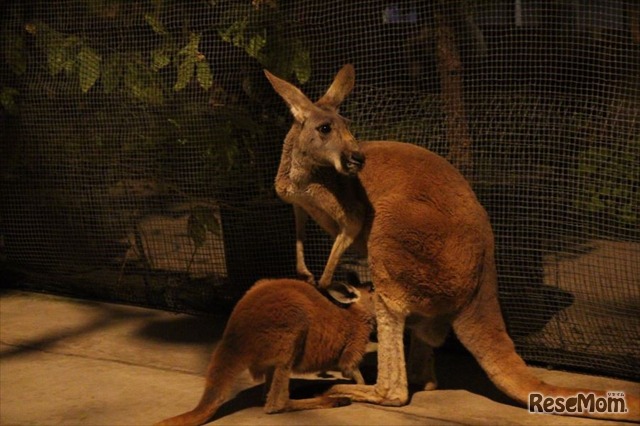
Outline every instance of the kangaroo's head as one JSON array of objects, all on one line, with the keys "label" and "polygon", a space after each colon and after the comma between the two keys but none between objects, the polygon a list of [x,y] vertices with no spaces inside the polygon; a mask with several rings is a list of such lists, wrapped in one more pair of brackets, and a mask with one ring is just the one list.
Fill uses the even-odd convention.
[{"label": "kangaroo's head", "polygon": [[330,297],[344,306],[353,307],[358,307],[371,321],[375,321],[375,311],[374,288],[371,282],[362,283],[354,272],[348,272],[346,278],[346,282],[338,281],[333,281],[327,291]]},{"label": "kangaroo's head", "polygon": [[364,164],[364,156],[360,151],[357,141],[348,129],[347,122],[338,112],[338,107],[353,88],[355,79],[355,72],[352,65],[345,65],[338,73],[327,92],[315,103],[310,100],[295,86],[277,77],[265,70],[265,74],[276,91],[287,103],[295,120],[290,136],[292,140],[292,162],[303,167],[334,167],[337,172],[346,175],[354,175],[358,173]]}]

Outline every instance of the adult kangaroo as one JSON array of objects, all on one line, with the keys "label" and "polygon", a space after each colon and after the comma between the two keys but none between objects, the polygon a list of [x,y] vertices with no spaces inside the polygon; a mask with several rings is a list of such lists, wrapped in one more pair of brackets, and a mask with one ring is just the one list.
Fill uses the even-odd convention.
[{"label": "adult kangaroo", "polygon": [[[412,356],[430,356],[433,347],[441,345],[451,326],[461,342],[473,355],[495,385],[506,394],[525,406],[530,393],[569,397],[581,392],[606,397],[606,392],[558,387],[541,381],[530,372],[507,333],[498,302],[493,233],[488,216],[466,180],[449,162],[434,153],[411,144],[387,141],[358,142],[350,132],[345,119],[338,114],[338,107],[353,88],[355,75],[353,67],[347,64],[338,73],[327,92],[314,104],[295,86],[265,71],[267,77],[276,91],[289,106],[294,122],[286,137],[275,185],[278,195],[295,208],[297,273],[313,282],[313,277],[304,263],[304,227],[309,215],[335,239],[326,267],[318,283],[320,287],[328,287],[341,255],[350,246],[367,256],[375,289],[375,306],[378,329],[378,379],[375,385],[336,385],[330,391],[331,395],[347,396],[353,400],[394,406],[408,403],[408,387],[403,350],[403,333],[406,321],[410,317],[416,340],[422,343]],[[624,414],[572,413],[577,416],[640,420],[640,399],[636,396],[626,395],[628,413]],[[420,366],[410,365],[410,374],[423,382],[434,382],[425,359]]]}]

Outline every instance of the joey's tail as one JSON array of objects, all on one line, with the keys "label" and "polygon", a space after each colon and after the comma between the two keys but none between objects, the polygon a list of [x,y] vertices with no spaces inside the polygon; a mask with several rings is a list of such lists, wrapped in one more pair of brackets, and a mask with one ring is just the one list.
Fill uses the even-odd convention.
[{"label": "joey's tail", "polygon": [[[608,397],[607,392],[584,389],[560,387],[548,384],[536,378],[516,351],[513,342],[507,333],[498,302],[495,264],[492,255],[486,263],[478,292],[475,298],[460,314],[453,322],[453,328],[460,341],[473,355],[494,384],[507,395],[522,405],[528,406],[530,393],[537,393],[548,396],[569,398],[581,394],[593,394],[592,401]],[[619,414],[595,412],[595,404],[587,404],[586,411],[558,413],[568,415],[584,417],[633,421],[640,421],[640,397],[627,394],[623,405],[617,402],[611,405],[614,409],[618,406],[624,406],[627,412]],[[610,391],[619,391],[619,389],[610,389]]]},{"label": "joey's tail", "polygon": [[156,426],[173,426],[202,425],[211,419],[221,405],[230,399],[236,377],[247,367],[240,356],[231,356],[224,348],[224,341],[216,349],[213,354],[207,372],[205,389],[198,405],[192,410],[171,418],[166,419],[156,424]]}]

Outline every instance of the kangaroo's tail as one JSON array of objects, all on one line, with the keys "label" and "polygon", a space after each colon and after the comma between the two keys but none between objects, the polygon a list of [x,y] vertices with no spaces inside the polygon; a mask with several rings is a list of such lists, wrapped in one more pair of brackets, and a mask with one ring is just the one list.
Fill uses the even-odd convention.
[{"label": "kangaroo's tail", "polygon": [[192,410],[171,418],[166,419],[156,424],[156,426],[173,426],[202,425],[212,418],[220,406],[230,399],[235,381],[236,377],[246,368],[241,356],[232,357],[224,347],[224,341],[213,352],[206,376],[206,380],[205,389],[198,405]]},{"label": "kangaroo's tail", "polygon": [[[565,398],[565,411],[556,405],[557,414],[595,418],[635,421],[640,420],[640,397],[633,395],[625,395],[624,400],[611,401],[607,392],[575,388],[567,388],[550,385],[536,378],[516,352],[513,342],[507,333],[498,302],[495,264],[492,252],[485,263],[478,292],[473,300],[453,322],[453,328],[460,341],[473,355],[494,384],[507,395],[523,405],[529,404],[529,394],[536,393],[548,396]],[[573,404],[576,400],[566,400],[581,394],[582,406],[586,406],[585,411],[576,411]],[[611,412],[598,412],[598,406],[602,409],[601,398],[611,402],[605,411],[627,411],[618,414]],[[536,405],[530,403],[530,409],[535,409]]]}]

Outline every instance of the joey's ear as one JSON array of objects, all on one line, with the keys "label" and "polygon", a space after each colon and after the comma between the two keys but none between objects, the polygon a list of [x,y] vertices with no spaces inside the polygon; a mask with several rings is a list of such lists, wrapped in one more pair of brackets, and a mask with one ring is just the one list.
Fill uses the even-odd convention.
[{"label": "joey's ear", "polygon": [[315,107],[311,101],[296,87],[290,83],[277,77],[265,69],[264,72],[274,89],[285,101],[288,105],[292,114],[297,121],[302,122],[308,117],[311,111]]},{"label": "joey's ear", "polygon": [[355,71],[353,65],[347,64],[338,72],[333,82],[327,91],[316,103],[319,106],[327,106],[337,110],[339,106],[353,89],[355,82]]},{"label": "joey's ear", "polygon": [[373,283],[371,281],[361,282],[360,278],[356,272],[352,270],[348,270],[346,276],[347,284],[358,289],[362,292],[364,290],[371,293],[374,289]]},{"label": "joey's ear", "polygon": [[334,282],[327,290],[330,296],[340,303],[346,304],[350,304],[356,302],[360,299],[360,291],[356,288],[348,284],[340,282]]}]

